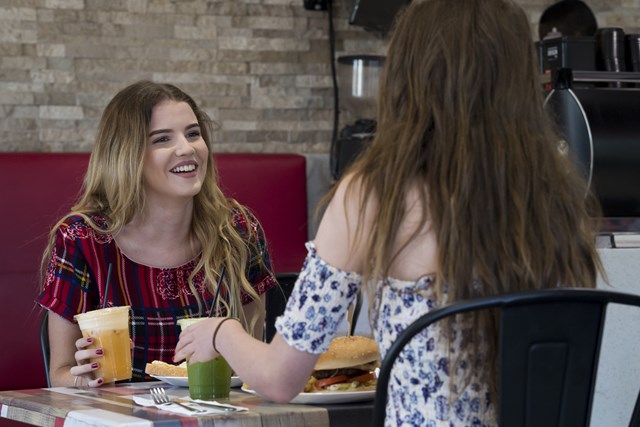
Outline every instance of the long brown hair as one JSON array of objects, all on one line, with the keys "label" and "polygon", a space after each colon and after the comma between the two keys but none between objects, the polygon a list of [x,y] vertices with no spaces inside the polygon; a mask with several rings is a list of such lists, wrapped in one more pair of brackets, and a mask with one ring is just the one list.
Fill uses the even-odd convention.
[{"label": "long brown hair", "polygon": [[[353,181],[362,184],[361,213],[370,196],[380,201],[375,223],[366,232],[368,240],[364,275],[369,285],[387,276],[395,256],[393,243],[405,215],[407,191],[417,183],[423,208],[419,231],[431,222],[437,241],[437,264],[435,291],[439,301],[453,301],[505,293],[561,286],[594,287],[601,264],[595,248],[592,219],[599,215],[598,207],[572,163],[558,148],[559,137],[543,106],[542,89],[537,77],[536,58],[528,20],[521,8],[508,0],[430,0],[412,3],[401,15],[392,34],[380,82],[377,109],[377,133],[369,148],[352,167]],[[491,339],[496,338],[494,313],[486,312],[477,316],[473,328]],[[490,344],[485,361],[494,361],[495,347]],[[486,380],[495,387],[495,369]]]},{"label": "long brown hair", "polygon": [[[78,202],[72,207],[70,215],[81,215],[99,233],[116,234],[133,219],[136,213],[142,211],[145,203],[145,193],[142,176],[142,169],[153,108],[159,103],[166,100],[187,103],[195,114],[204,140],[211,153],[213,123],[204,111],[200,109],[192,97],[173,85],[142,81],[128,86],[117,93],[104,110]],[[244,319],[240,291],[244,291],[256,301],[259,297],[246,278],[246,267],[249,256],[249,246],[232,224],[232,210],[237,208],[244,217],[248,215],[245,209],[232,199],[227,199],[218,186],[216,169],[213,161],[210,157],[201,191],[195,196],[191,230],[193,237],[201,244],[202,254],[188,281],[193,294],[199,299],[199,293],[194,289],[193,279],[199,271],[203,271],[206,284],[212,292],[223,266],[230,296],[227,312],[239,314],[247,327],[250,319]],[[43,259],[43,278],[51,256],[56,229],[65,221],[64,217],[53,228]],[[108,229],[102,229],[91,219],[90,214],[99,214],[107,217]],[[257,253],[257,242],[250,242],[254,247]],[[228,304],[220,297],[219,304]]]}]

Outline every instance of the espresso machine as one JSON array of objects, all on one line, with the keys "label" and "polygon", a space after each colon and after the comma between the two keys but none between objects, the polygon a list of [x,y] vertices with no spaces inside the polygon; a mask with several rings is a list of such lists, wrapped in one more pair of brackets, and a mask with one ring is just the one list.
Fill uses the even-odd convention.
[{"label": "espresso machine", "polygon": [[625,37],[621,29],[604,28],[598,31],[594,37],[563,37],[539,42],[540,66],[543,83],[548,90],[544,106],[551,112],[564,139],[560,145],[568,148],[569,154],[598,198],[603,210],[602,232],[640,233],[640,67],[638,61],[640,51],[637,34]]},{"label": "espresso machine", "polygon": [[337,139],[332,148],[332,177],[336,180],[342,175],[344,171],[366,147],[375,134],[376,126],[376,102],[379,76],[384,60],[384,56],[370,55],[349,55],[338,58],[339,103],[340,109],[339,125],[340,129]]}]

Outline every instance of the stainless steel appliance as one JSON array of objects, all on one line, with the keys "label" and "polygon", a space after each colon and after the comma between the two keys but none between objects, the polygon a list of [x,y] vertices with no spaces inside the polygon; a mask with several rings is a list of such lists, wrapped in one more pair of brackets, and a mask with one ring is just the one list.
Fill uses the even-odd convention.
[{"label": "stainless steel appliance", "polygon": [[375,134],[376,126],[376,104],[379,76],[384,60],[384,56],[372,55],[351,55],[338,57],[338,79],[339,83],[340,127],[339,135],[332,149],[332,174],[334,179],[338,179],[358,155],[364,150]]},{"label": "stainless steel appliance", "polygon": [[610,218],[640,218],[640,89],[628,87],[581,87],[574,85],[574,81],[605,83],[617,82],[632,83],[640,83],[640,73],[588,72],[565,70],[556,77],[555,85],[546,98],[545,105],[552,113],[568,145],[570,154],[601,202],[604,216]]}]

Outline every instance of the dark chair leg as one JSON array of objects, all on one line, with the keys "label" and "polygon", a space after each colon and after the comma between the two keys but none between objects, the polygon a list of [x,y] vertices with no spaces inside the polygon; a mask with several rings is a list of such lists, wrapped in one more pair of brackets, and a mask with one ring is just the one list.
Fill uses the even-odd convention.
[{"label": "dark chair leg", "polygon": [[639,392],[634,409],[632,415],[629,425],[629,427],[640,427],[640,392]]},{"label": "dark chair leg", "polygon": [[51,387],[50,377],[49,372],[50,353],[49,348],[48,323],[48,318],[49,312],[45,311],[41,320],[40,329],[40,341],[44,364],[47,383],[47,387]]},{"label": "dark chair leg", "polygon": [[264,341],[269,342],[272,340],[275,334],[275,319],[283,313],[289,296],[298,277],[298,273],[279,273],[275,276],[280,286],[269,290],[266,294],[266,309],[264,335]]}]

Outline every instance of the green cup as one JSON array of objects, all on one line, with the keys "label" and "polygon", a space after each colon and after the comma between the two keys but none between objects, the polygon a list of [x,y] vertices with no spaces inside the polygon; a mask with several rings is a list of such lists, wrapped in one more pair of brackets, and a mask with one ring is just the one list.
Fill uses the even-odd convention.
[{"label": "green cup", "polygon": [[[230,366],[222,356],[218,356],[212,360],[205,362],[194,363],[192,364],[187,361],[187,369],[189,389],[189,394],[192,399],[210,400],[228,398],[230,393],[232,370]],[[177,320],[179,325],[183,331],[190,325],[206,318],[189,318]]]},{"label": "green cup", "polygon": [[232,371],[230,366],[222,356],[219,356],[214,359],[206,362],[187,364],[188,379],[189,387],[189,394],[192,399],[210,400],[228,398],[230,393],[231,377]]}]

